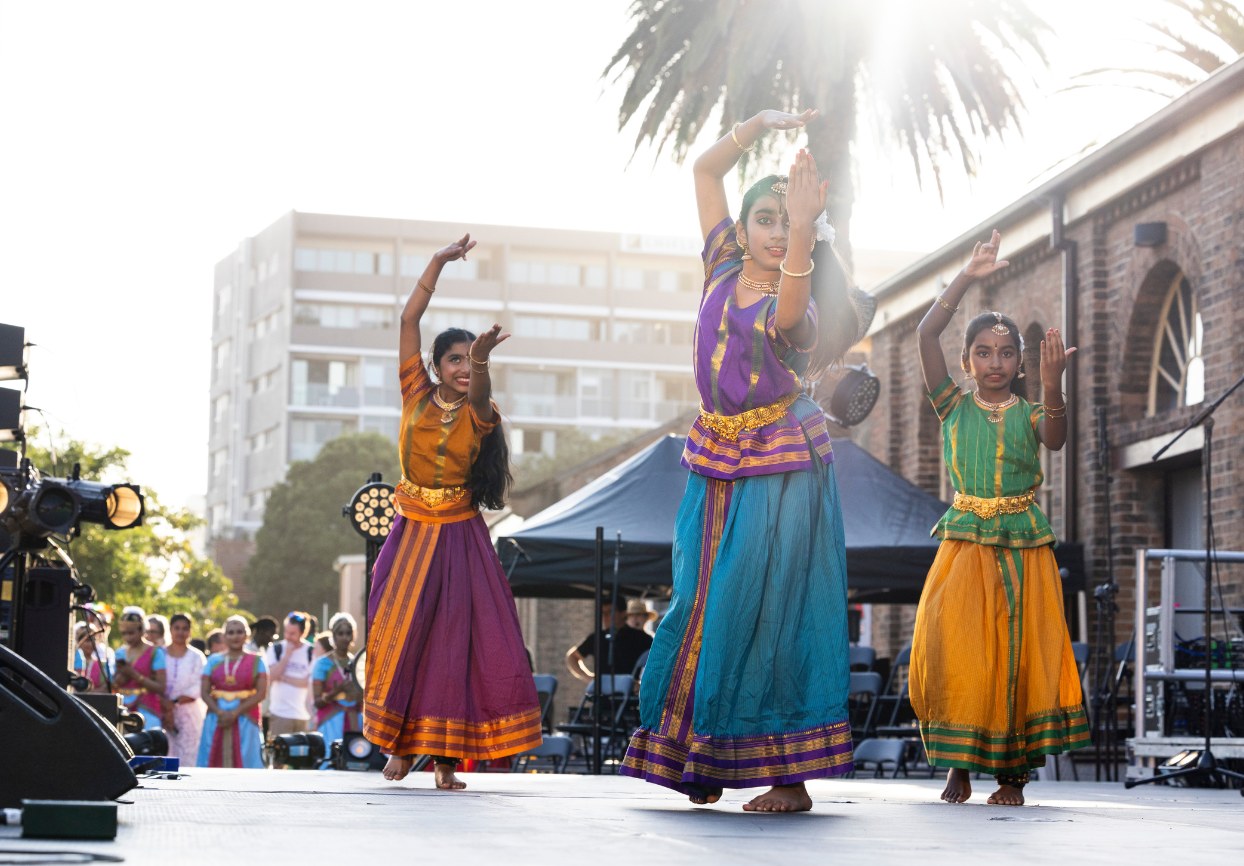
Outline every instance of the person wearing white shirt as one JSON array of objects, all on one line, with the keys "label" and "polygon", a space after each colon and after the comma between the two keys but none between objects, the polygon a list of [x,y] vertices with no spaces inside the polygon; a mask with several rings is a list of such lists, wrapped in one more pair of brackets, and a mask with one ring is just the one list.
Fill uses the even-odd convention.
[{"label": "person wearing white shirt", "polygon": [[[270,673],[268,742],[283,734],[307,731],[309,727],[308,697],[312,664],[312,645],[305,640],[308,623],[307,614],[291,611],[284,620],[283,639],[270,645],[265,654],[265,662]],[[281,766],[274,761],[273,768]]]}]

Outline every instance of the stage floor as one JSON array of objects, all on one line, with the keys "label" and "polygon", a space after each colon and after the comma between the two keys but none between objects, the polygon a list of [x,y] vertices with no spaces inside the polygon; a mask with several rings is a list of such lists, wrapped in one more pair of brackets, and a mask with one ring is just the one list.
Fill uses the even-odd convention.
[{"label": "stage floor", "polygon": [[825,864],[948,863],[1234,863],[1244,849],[1244,799],[1237,791],[1144,786],[1128,791],[1120,783],[1034,782],[1026,789],[1030,805],[1020,808],[990,807],[983,802],[992,788],[987,777],[974,782],[973,801],[956,807],[937,800],[942,784],[937,779],[817,781],[808,785],[817,804],[810,814],[747,814],[739,807],[755,792],[729,791],[721,803],[700,808],[664,789],[619,776],[462,774],[470,788],[462,792],[435,792],[430,772],[390,785],[375,772],[191,770],[180,779],[145,779],[120,808],[121,826],[115,842],[40,841],[17,839],[16,828],[0,827],[0,862],[17,862],[9,852],[72,851],[120,857],[127,863],[178,866],[185,864],[308,863],[371,866],[394,862],[555,866],[588,862],[720,864],[793,863]]}]

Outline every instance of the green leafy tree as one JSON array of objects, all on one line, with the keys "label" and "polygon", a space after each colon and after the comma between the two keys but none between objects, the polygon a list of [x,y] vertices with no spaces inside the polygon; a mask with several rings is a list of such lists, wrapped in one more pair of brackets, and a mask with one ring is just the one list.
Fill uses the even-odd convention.
[{"label": "green leafy tree", "polygon": [[[123,530],[106,530],[100,525],[82,522],[79,534],[66,546],[80,580],[94,587],[98,600],[118,610],[127,605],[138,605],[151,612],[170,613],[187,612],[194,618],[199,634],[219,625],[229,615],[240,612],[231,582],[212,561],[198,555],[191,541],[192,533],[202,525],[202,519],[187,510],[170,509],[161,504],[156,492],[144,486],[145,514],[143,525]],[[32,464],[43,476],[70,477],[75,463],[79,465],[81,479],[110,483],[142,480],[130,478],[126,469],[130,452],[118,447],[100,448],[75,440],[62,440],[53,449],[31,444],[26,453]],[[31,439],[37,442],[44,439],[32,430]]]},{"label": "green leafy tree", "polygon": [[[670,149],[678,163],[716,115],[719,136],[762,109],[818,109],[821,115],[806,127],[807,142],[830,186],[829,214],[845,250],[854,200],[852,153],[862,106],[879,119],[881,130],[910,155],[919,178],[930,172],[937,181],[948,158],[971,174],[976,168],[974,153],[982,140],[1019,126],[1029,66],[1047,64],[1041,41],[1050,33],[1044,21],[1021,0],[951,0],[879,4],[812,0],[771,0],[761,3],[738,0],[635,0],[630,9],[634,27],[607,65],[605,75],[628,77],[619,111],[619,129],[639,117],[635,150],[647,141]],[[784,145],[778,135],[759,141],[757,159]]]},{"label": "green leafy tree", "polygon": [[394,442],[375,432],[342,436],[327,443],[313,460],[296,462],[291,466],[284,481],[274,486],[266,503],[264,521],[256,536],[256,550],[245,570],[245,585],[253,592],[255,609],[278,615],[294,608],[318,613],[325,603],[334,611],[338,603],[338,575],[332,564],[339,555],[363,553],[365,544],[342,514],[342,508],[374,472],[380,472],[386,482],[395,483],[401,476]]}]

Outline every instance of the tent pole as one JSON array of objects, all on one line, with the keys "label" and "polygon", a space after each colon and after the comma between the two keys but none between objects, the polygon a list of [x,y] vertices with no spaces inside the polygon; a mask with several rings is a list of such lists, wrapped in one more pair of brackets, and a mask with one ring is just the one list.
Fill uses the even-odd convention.
[{"label": "tent pole", "polygon": [[602,654],[603,572],[603,527],[597,526],[595,532],[595,556],[594,571],[596,628],[594,632],[594,653],[595,665],[593,715],[593,740],[594,746],[592,768],[593,774],[598,775],[602,772],[600,713],[603,704],[601,686]]}]

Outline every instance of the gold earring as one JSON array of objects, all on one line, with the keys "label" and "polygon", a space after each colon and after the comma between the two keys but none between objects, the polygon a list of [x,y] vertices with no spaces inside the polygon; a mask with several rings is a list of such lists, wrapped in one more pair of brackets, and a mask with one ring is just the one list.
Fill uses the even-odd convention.
[{"label": "gold earring", "polygon": [[745,238],[739,241],[740,248],[742,249],[742,254],[741,258],[745,261],[753,259],[749,252]]}]

